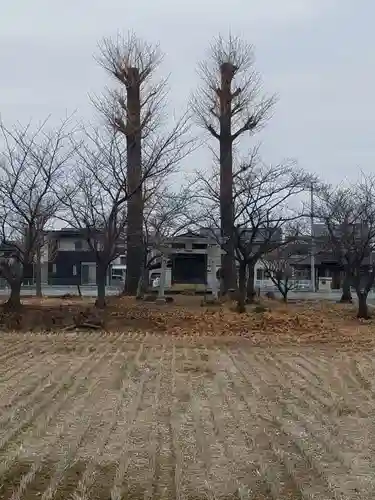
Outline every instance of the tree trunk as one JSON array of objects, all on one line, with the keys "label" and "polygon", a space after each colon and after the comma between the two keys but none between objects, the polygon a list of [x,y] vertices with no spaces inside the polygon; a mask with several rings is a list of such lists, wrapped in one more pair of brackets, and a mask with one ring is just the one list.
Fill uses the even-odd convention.
[{"label": "tree trunk", "polygon": [[143,286],[142,284],[143,280],[143,270],[142,272],[138,282],[137,290],[136,295],[136,299],[141,299],[143,296],[142,290]]},{"label": "tree trunk", "polygon": [[39,244],[37,244],[36,253],[35,275],[36,296],[40,298],[42,297],[42,279],[41,258],[41,249]]},{"label": "tree trunk", "polygon": [[340,301],[342,303],[352,303],[351,286],[351,281],[350,277],[348,273],[345,273],[345,277],[344,278],[342,295]]},{"label": "tree trunk", "polygon": [[245,307],[246,299],[246,264],[242,262],[241,261],[239,268],[239,281],[237,305],[237,311],[238,313],[242,313],[246,312],[246,305]]},{"label": "tree trunk", "polygon": [[247,298],[247,302],[249,303],[253,303],[255,299],[256,294],[255,291],[254,281],[255,275],[255,263],[251,263],[248,267],[248,275],[246,288]]},{"label": "tree trunk", "polygon": [[106,295],[105,291],[106,285],[106,272],[107,268],[103,268],[98,268],[97,283],[97,298],[95,303],[96,307],[101,308],[105,308],[106,304]]},{"label": "tree trunk", "polygon": [[288,286],[288,282],[283,280],[282,278],[275,283],[282,297],[283,302],[286,303],[287,303],[288,299],[288,291],[289,293]]},{"label": "tree trunk", "polygon": [[358,308],[357,317],[360,318],[364,319],[368,319],[370,318],[368,310],[367,301],[367,292],[357,291],[358,301]]},{"label": "tree trunk", "polygon": [[224,248],[226,252],[222,258],[223,280],[223,290],[224,294],[230,289],[237,289],[237,280],[235,262],[235,255],[233,239],[234,221],[233,198],[233,166],[232,119],[232,108],[231,104],[232,100],[231,88],[234,72],[234,66],[230,63],[223,63],[220,68],[221,74],[221,87],[219,95],[220,103],[220,206],[221,228],[222,237],[226,239]]},{"label": "tree trunk", "polygon": [[128,218],[127,235],[127,241],[126,276],[124,292],[128,295],[136,295],[142,267],[143,259],[143,211],[142,178],[141,129],[140,78],[138,68],[129,68],[127,72],[132,73],[130,80],[133,83],[127,87],[127,131],[126,135],[127,151],[127,189],[130,197],[127,203]]},{"label": "tree trunk", "polygon": [[141,275],[138,283],[137,294],[137,299],[139,299],[143,298],[147,290],[148,278],[148,268],[143,266],[142,269]]},{"label": "tree trunk", "polygon": [[20,280],[16,280],[9,283],[9,284],[11,288],[11,292],[9,297],[5,304],[6,309],[11,310],[16,310],[20,309],[21,305],[21,300],[20,296],[21,292],[21,287],[22,281]]}]

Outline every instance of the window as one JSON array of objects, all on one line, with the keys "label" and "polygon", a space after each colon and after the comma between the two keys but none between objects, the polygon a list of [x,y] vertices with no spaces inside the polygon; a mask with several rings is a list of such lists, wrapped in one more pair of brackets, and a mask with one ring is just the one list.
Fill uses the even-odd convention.
[{"label": "window", "polygon": [[76,240],[74,243],[75,250],[77,251],[82,250],[83,246],[83,244],[82,240]]},{"label": "window", "polygon": [[185,249],[185,243],[172,243],[171,247],[174,249]]},{"label": "window", "polygon": [[54,263],[52,266],[52,273],[54,273],[54,275],[57,271],[57,265]]},{"label": "window", "polygon": [[126,257],[124,256],[120,256],[120,265],[126,265]]},{"label": "window", "polygon": [[76,276],[77,274],[77,267],[78,266],[74,265],[73,266],[72,272],[73,276]]},{"label": "window", "polygon": [[112,276],[122,276],[123,274],[123,270],[121,269],[112,269]]},{"label": "window", "polygon": [[192,249],[205,249],[207,248],[207,244],[199,243],[193,243],[192,245]]},{"label": "window", "polygon": [[263,278],[263,273],[262,271],[264,270],[260,269],[257,269],[256,275],[256,279],[258,280],[262,280]]}]

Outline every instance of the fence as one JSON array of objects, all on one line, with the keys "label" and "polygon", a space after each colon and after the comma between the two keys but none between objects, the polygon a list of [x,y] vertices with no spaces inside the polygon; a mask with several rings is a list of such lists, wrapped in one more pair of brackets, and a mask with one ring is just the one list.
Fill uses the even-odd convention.
[{"label": "fence", "polygon": [[[287,283],[291,290],[302,291],[311,291],[311,280],[291,280]],[[255,287],[263,291],[274,291],[278,289],[272,280],[268,279],[263,280],[255,280]]]}]

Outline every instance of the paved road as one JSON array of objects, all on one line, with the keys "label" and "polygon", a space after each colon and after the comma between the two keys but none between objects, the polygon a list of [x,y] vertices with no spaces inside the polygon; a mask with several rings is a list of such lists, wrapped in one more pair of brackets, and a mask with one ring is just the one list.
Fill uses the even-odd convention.
[{"label": "paved road", "polygon": [[[294,291],[290,291],[288,295],[289,299],[296,299],[317,300],[321,299],[326,300],[338,301],[341,296],[341,291],[334,290],[330,292],[320,292]],[[60,296],[66,294],[78,295],[76,286],[45,286],[43,289],[43,294],[47,296]],[[88,297],[97,297],[97,290],[95,286],[81,286],[82,295]],[[115,287],[111,286],[106,288],[106,295],[117,295],[122,289],[122,287]],[[35,288],[29,287],[24,287],[21,291],[21,295],[35,295]],[[375,304],[375,293],[371,292],[368,298],[368,302],[371,304]],[[0,296],[4,297],[9,295],[9,289],[0,288]],[[353,293],[354,300],[356,297],[355,293]],[[277,297],[279,294],[275,292]]]},{"label": "paved road", "polygon": [[[291,291],[289,292],[288,297],[290,299],[294,299],[317,300],[321,299],[322,300],[330,300],[336,302],[340,300],[342,292],[339,290],[332,290],[334,291],[326,292],[321,291],[319,292]],[[374,306],[375,302],[375,294],[373,291],[368,294],[368,303]],[[355,292],[352,292],[353,300],[357,299]]]},{"label": "paved road", "polygon": [[[78,295],[77,288],[76,286],[44,286],[43,289],[43,295],[50,296],[60,296],[66,294]],[[92,297],[96,297],[97,294],[97,290],[95,286],[81,286],[81,292],[83,296]],[[106,295],[115,295],[120,292],[123,288],[115,287],[106,287]],[[25,287],[21,289],[21,295],[35,295],[35,288],[29,287]],[[0,289],[0,296],[9,296],[9,289]]]}]

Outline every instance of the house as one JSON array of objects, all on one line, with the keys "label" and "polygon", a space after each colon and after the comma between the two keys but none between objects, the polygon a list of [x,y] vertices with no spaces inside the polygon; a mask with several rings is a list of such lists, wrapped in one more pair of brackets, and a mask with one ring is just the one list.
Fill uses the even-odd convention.
[{"label": "house", "polygon": [[87,241],[85,233],[83,230],[68,228],[46,232],[47,262],[42,262],[43,267],[47,264],[47,282],[51,285],[96,285],[96,261],[95,254],[91,249]]},{"label": "house", "polygon": [[[338,289],[342,288],[344,277],[344,270],[342,265],[337,257],[327,243],[328,230],[325,224],[319,223],[313,224],[313,242],[310,234],[300,238],[300,241],[295,243],[296,247],[296,253],[292,256],[291,263],[300,279],[311,279],[311,253],[313,250],[315,265],[315,278],[317,287],[319,287],[319,283],[327,277],[331,283],[331,289]],[[369,270],[371,263],[375,261],[375,252],[373,252],[365,257],[362,264],[362,272],[365,273]],[[356,224],[354,227],[353,238],[360,237],[365,227],[361,224]]]},{"label": "house", "polygon": [[[122,253],[116,257],[112,262],[109,277],[110,284],[113,285],[125,282],[126,272],[126,257],[125,253]],[[124,252],[124,249],[121,251]]]},{"label": "house", "polygon": [[[48,268],[47,274],[48,278],[47,282],[51,285],[96,285],[97,268],[95,252],[91,249],[84,229],[64,228],[59,230],[49,231],[46,235],[47,258]],[[114,281],[118,282],[124,279],[125,267],[124,243],[120,241],[117,246],[118,257],[112,263],[108,271],[107,283],[110,284]],[[100,240],[100,232],[95,236]]]}]

